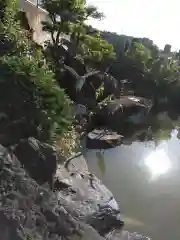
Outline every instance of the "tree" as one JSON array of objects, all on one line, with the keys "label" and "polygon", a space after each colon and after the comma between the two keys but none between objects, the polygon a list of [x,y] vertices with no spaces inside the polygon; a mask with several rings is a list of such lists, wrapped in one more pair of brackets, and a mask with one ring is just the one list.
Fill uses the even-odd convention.
[{"label": "tree", "polygon": [[104,70],[115,58],[115,54],[113,46],[107,42],[108,41],[102,39],[100,34],[98,31],[96,34],[92,35],[87,35],[85,36],[84,41],[81,46],[83,47],[84,53],[84,58],[85,62],[91,64],[89,65],[95,66]]},{"label": "tree", "polygon": [[[43,0],[44,8],[49,12],[49,21],[43,22],[43,29],[51,34],[51,41],[47,43],[47,47],[45,51],[46,55],[46,59],[50,62],[58,82],[66,91],[71,98],[76,101],[77,100],[76,87],[80,83],[77,83],[77,79],[75,76],[65,65],[73,69],[80,76],[88,75],[96,69],[105,69],[110,62],[110,60],[116,57],[112,45],[103,39],[98,31],[85,23],[90,18],[102,19],[103,15],[93,6],[87,6],[86,1],[82,0],[79,1],[75,0],[63,0],[61,1]],[[84,80],[81,89],[85,82]]]},{"label": "tree", "polygon": [[169,104],[178,105],[180,102],[179,93],[180,91],[179,86],[180,80],[178,52],[172,58],[166,59],[161,56],[161,52],[155,44],[151,40],[145,39],[135,39],[132,37],[125,36],[107,32],[103,32],[102,36],[111,43],[113,44],[116,53],[117,59],[112,62],[110,72],[115,77],[120,81],[123,79],[127,79],[131,82],[130,86],[133,90],[134,94],[154,99],[155,104],[158,106],[161,100],[167,99]]},{"label": "tree", "polygon": [[90,18],[102,19],[103,14],[97,11],[97,9],[93,6],[87,6],[86,1],[82,0],[79,1],[75,0],[64,0],[60,1],[56,0],[55,1],[47,0],[43,0],[43,5],[49,14],[50,21],[43,22],[43,29],[51,34],[51,38],[53,46],[52,51],[52,55],[56,60],[56,62],[59,62],[62,51],[62,45],[66,45],[68,49],[68,54],[70,58],[80,55],[82,59],[87,58],[92,58],[101,61],[105,57],[114,57],[113,47],[101,38],[100,34],[90,26],[86,25],[86,21]]},{"label": "tree", "polygon": [[[46,141],[52,140],[57,134],[61,134],[67,130],[72,121],[69,105],[70,102],[64,92],[57,84],[54,78],[54,75],[44,61],[42,52],[34,48],[34,44],[28,37],[25,30],[21,28],[20,23],[17,19],[17,2],[14,0],[4,0],[0,2],[3,2],[4,6],[1,10],[2,16],[0,20],[1,39],[0,46],[1,50],[0,59],[0,112],[4,112],[7,117],[8,121],[6,125],[9,129],[18,129],[17,138],[32,136],[37,137]],[[10,133],[12,134],[14,130]]]}]

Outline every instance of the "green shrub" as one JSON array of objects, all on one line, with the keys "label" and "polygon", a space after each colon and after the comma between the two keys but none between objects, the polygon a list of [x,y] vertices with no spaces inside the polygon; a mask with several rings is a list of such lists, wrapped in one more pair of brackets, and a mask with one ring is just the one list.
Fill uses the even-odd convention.
[{"label": "green shrub", "polygon": [[38,133],[40,137],[45,140],[54,138],[54,134],[62,134],[68,127],[71,122],[69,102],[63,90],[58,87],[51,71],[49,71],[46,65],[38,66],[38,60],[31,56],[22,56],[21,58],[17,56],[4,56],[0,61],[0,111],[5,113],[10,118],[12,122],[22,119],[27,122],[27,128],[30,129],[39,129]]},{"label": "green shrub", "polygon": [[40,50],[36,49],[34,42],[29,39],[25,30],[21,28],[20,24],[16,17],[18,12],[17,7],[16,0],[0,0],[0,6],[2,6],[0,13],[0,67],[0,112],[5,113],[8,117],[8,123],[13,129],[14,123],[18,123],[18,131],[15,132],[21,136],[19,137],[33,136],[46,141],[53,140],[57,134],[62,134],[68,129],[72,122],[69,104],[70,102],[63,90],[57,85],[53,74],[49,69],[43,58],[43,55]]}]

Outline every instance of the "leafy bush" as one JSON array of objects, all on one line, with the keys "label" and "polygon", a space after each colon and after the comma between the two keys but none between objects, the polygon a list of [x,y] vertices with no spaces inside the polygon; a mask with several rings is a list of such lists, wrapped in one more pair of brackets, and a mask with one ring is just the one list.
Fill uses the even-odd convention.
[{"label": "leafy bush", "polygon": [[30,129],[30,126],[38,127],[44,139],[52,138],[55,133],[61,134],[68,126],[70,124],[69,119],[70,119],[69,102],[62,89],[59,88],[53,78],[52,72],[45,66],[38,66],[38,60],[31,56],[24,56],[20,58],[17,56],[11,56],[9,57],[5,56],[0,61],[0,100],[0,110],[9,116],[12,121],[16,121],[22,119],[27,122],[27,128]]},{"label": "leafy bush", "polygon": [[[63,134],[72,122],[69,105],[70,101],[65,94],[63,89],[60,89],[55,80],[53,74],[49,69],[42,56],[43,56],[41,52],[35,48],[35,44],[29,39],[24,29],[21,29],[20,24],[16,18],[17,14],[16,1],[5,0],[6,3],[1,11],[3,17],[0,20],[0,49],[3,49],[0,52],[0,112],[5,113],[9,120],[8,125],[12,129],[16,128],[17,130],[16,134],[21,135],[18,137],[34,136],[46,141],[51,140],[58,134]],[[2,1],[0,0],[0,5],[2,5]],[[12,127],[15,123],[16,127]]]}]

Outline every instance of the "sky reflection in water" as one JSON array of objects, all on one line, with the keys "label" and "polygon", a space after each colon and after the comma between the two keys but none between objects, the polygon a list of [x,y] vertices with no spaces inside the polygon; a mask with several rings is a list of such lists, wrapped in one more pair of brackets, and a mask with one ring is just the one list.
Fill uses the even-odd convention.
[{"label": "sky reflection in water", "polygon": [[[150,172],[152,179],[153,181],[162,175],[163,175],[167,173],[171,170],[171,160],[170,160],[167,152],[168,146],[167,142],[163,141],[157,146],[155,150],[150,153],[144,160],[144,164],[148,169]],[[170,135],[171,135],[171,142],[173,139],[177,139],[177,137],[179,132],[178,128],[174,128],[176,129],[173,129]]]},{"label": "sky reflection in water", "polygon": [[144,163],[147,168],[148,166],[148,169],[150,172],[152,176],[152,179],[154,179],[166,173],[170,170],[171,166],[171,162],[166,152],[163,147],[159,145],[157,149],[151,153],[144,159]]},{"label": "sky reflection in water", "polygon": [[180,117],[177,123],[169,120],[168,123],[163,115],[162,121],[157,125],[161,127],[156,132],[156,126],[153,130],[151,139],[151,130],[149,134],[150,138],[144,141],[138,138],[131,142],[133,143],[124,144],[114,149],[100,151],[97,155],[97,151],[87,151],[87,158],[89,169],[98,176],[112,192],[119,203],[122,214],[125,214],[125,228],[131,232],[136,231],[151,237],[154,240],[171,240],[180,240],[180,229],[179,227],[180,217],[180,134],[179,127],[174,126],[180,126]]}]

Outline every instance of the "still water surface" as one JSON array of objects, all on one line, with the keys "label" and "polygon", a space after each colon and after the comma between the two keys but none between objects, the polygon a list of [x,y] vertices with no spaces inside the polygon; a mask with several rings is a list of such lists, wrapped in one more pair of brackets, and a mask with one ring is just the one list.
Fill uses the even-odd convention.
[{"label": "still water surface", "polygon": [[103,151],[98,150],[88,151],[86,155],[90,171],[94,172],[112,192],[119,203],[122,213],[125,219],[125,227],[127,230],[140,232],[150,237],[154,240],[180,240],[180,141],[178,137],[179,132],[180,121],[173,122],[166,119],[165,124],[162,120],[162,115],[160,125],[163,128],[154,133],[154,139],[150,141],[145,141],[141,142],[134,139],[132,143],[129,142],[114,149]]}]

